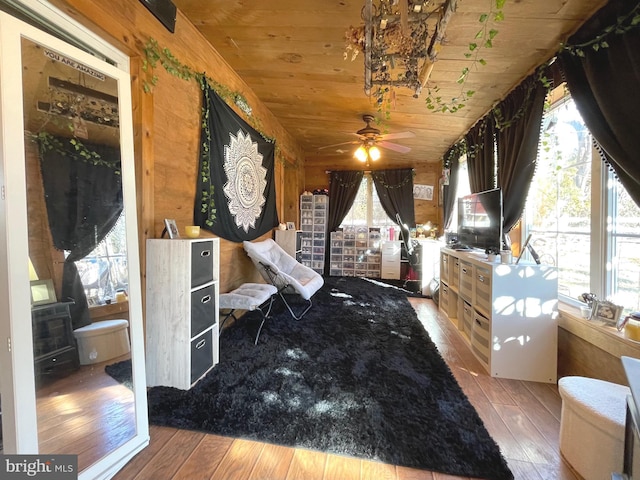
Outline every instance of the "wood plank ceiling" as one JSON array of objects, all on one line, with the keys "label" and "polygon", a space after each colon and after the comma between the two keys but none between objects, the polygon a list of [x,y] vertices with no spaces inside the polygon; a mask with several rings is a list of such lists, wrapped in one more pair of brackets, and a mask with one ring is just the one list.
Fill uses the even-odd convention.
[{"label": "wood plank ceiling", "polygon": [[[495,0],[458,0],[456,10],[450,18],[428,82],[416,98],[414,90],[401,86],[390,88],[394,97],[388,120],[379,110],[374,95],[367,96],[364,91],[364,57],[361,53],[353,60],[343,58],[347,47],[346,34],[350,27],[362,27],[365,0],[238,0],[173,0],[178,8],[183,12],[298,141],[306,153],[306,162],[345,164],[345,169],[359,167],[352,155],[357,145],[348,144],[330,148],[321,148],[359,139],[353,133],[364,127],[362,114],[372,114],[383,121],[378,127],[385,133],[413,132],[416,137],[391,140],[412,149],[408,154],[384,149],[378,165],[385,168],[415,166],[421,162],[440,162],[443,155],[469,128],[537,66],[554,56],[562,42],[599,8],[605,4],[607,0],[507,0],[502,10],[505,19],[496,23],[491,15],[486,28],[498,30],[491,48],[482,49],[479,56],[487,62],[484,66],[464,56],[482,26],[480,15],[495,11]],[[457,81],[466,66],[470,72],[462,89],[476,92],[457,113],[430,111],[426,105],[427,91],[437,89],[446,103],[461,93],[461,86]],[[447,2],[432,0],[420,3],[424,12],[433,12],[427,21],[431,36]],[[384,0],[387,5],[407,2],[410,12],[418,0]],[[380,6],[380,0],[373,0],[374,13]]]}]

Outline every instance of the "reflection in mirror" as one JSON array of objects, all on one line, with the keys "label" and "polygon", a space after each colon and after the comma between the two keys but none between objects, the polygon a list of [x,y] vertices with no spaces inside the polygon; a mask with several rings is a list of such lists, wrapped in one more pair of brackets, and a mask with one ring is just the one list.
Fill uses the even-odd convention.
[{"label": "reflection in mirror", "polygon": [[135,435],[134,400],[131,390],[105,373],[105,366],[129,359],[128,314],[128,278],[120,164],[120,148],[117,81],[65,55],[23,38],[22,43],[22,59],[29,244],[29,255],[36,278],[45,284],[53,284],[54,293],[32,306],[32,318],[39,446],[39,453],[78,454],[78,468],[83,470]]}]

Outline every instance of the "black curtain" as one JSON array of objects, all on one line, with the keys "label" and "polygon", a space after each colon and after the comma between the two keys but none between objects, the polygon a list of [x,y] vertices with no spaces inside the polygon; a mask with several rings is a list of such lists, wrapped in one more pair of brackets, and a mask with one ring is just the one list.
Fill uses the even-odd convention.
[{"label": "black curtain", "polygon": [[277,216],[274,172],[275,144],[263,136],[235,113],[204,80],[201,85],[203,90],[203,98],[200,155],[194,209],[194,223],[224,239],[237,242],[254,240],[278,225],[279,221]]},{"label": "black curtain", "polygon": [[493,111],[496,118],[497,169],[498,185],[502,189],[503,200],[503,233],[508,233],[519,220],[522,214],[531,182],[535,172],[541,124],[547,90],[539,80],[537,73],[527,78],[506,97]]},{"label": "black curtain", "polygon": [[473,126],[465,135],[465,139],[467,146],[467,160],[469,179],[471,192],[475,193],[495,188],[495,172],[494,121],[492,115],[487,115]]},{"label": "black curtain", "polygon": [[447,163],[449,170],[449,179],[448,184],[443,186],[443,232],[450,226],[452,220],[452,216],[457,198],[457,193],[459,173],[459,161],[462,154],[462,149],[459,142],[449,150],[445,156],[449,160]]},{"label": "black curtain", "polygon": [[415,227],[415,218],[413,192],[413,169],[393,169],[391,170],[380,170],[371,172],[375,187],[382,206],[387,215],[397,223],[396,216],[400,216],[402,223],[406,224],[410,227]]},{"label": "black curtain", "polygon": [[75,304],[70,307],[73,328],[76,329],[91,323],[86,296],[75,262],[83,258],[92,251],[112,229],[120,216],[123,208],[119,149],[102,145],[84,144],[85,148],[78,148],[70,143],[69,139],[55,139],[40,143],[40,157],[48,221],[55,249],[70,251],[64,263],[61,293],[62,301],[74,300]]},{"label": "black curtain", "polygon": [[[330,175],[329,196],[329,206],[327,227],[326,252],[330,252],[330,233],[337,229],[352,206],[363,178],[364,171],[332,171]],[[325,274],[328,275],[329,271],[330,262],[325,262]]]},{"label": "black curtain", "polygon": [[363,171],[333,171],[330,175],[329,195],[328,232],[332,232],[337,229],[352,206],[356,196],[363,177]]},{"label": "black curtain", "polygon": [[[612,0],[587,22],[569,40],[565,49],[558,55],[570,92],[587,127],[603,151],[605,158],[633,200],[640,206],[640,122],[637,117],[640,110],[640,25],[631,26],[640,8],[638,2]],[[606,31],[610,31],[593,44],[588,43]],[[621,18],[625,18],[620,27],[611,28]]]}]

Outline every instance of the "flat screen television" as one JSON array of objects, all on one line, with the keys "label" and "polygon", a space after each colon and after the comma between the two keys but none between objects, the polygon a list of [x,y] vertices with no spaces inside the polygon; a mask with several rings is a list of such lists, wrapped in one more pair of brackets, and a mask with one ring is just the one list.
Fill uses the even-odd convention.
[{"label": "flat screen television", "polygon": [[499,251],[502,247],[503,204],[501,190],[499,188],[467,195],[458,199],[458,219],[457,240],[458,244],[472,248],[483,249],[493,248]]}]

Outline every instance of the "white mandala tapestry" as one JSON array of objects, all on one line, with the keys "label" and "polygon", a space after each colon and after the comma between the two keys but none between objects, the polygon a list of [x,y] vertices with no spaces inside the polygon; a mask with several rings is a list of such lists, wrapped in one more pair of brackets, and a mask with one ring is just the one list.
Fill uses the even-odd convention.
[{"label": "white mandala tapestry", "polygon": [[224,168],[227,178],[223,190],[228,200],[228,208],[237,226],[242,227],[246,234],[250,228],[255,228],[255,222],[262,214],[263,207],[266,201],[264,193],[267,182],[266,178],[267,169],[262,166],[263,157],[258,150],[258,144],[252,141],[250,135],[246,135],[239,129],[237,135],[230,134],[230,143],[224,146]]}]

